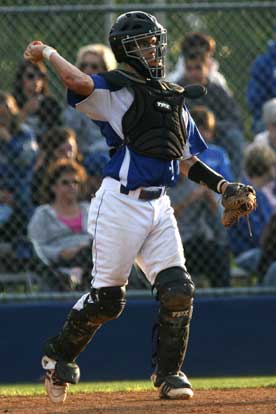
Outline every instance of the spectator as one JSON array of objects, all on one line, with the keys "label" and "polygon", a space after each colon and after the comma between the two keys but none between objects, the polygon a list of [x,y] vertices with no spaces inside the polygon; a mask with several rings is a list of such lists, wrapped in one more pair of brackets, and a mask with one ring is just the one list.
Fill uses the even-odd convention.
[{"label": "spectator", "polygon": [[254,143],[263,145],[267,145],[271,146],[276,153],[276,97],[269,100],[263,105],[262,112],[262,118],[265,130],[257,134],[254,139]]},{"label": "spectator", "polygon": [[110,48],[102,44],[90,44],[80,48],[77,53],[76,62],[76,66],[82,70],[83,72],[88,74],[99,73],[116,69],[117,63],[113,53]]},{"label": "spectator", "polygon": [[236,263],[242,268],[253,273],[257,271],[258,264],[260,257],[260,242],[264,229],[269,221],[273,211],[272,206],[267,196],[263,190],[268,183],[275,180],[275,167],[276,157],[274,151],[268,146],[255,145],[247,148],[245,154],[245,175],[243,182],[251,185],[255,188],[257,200],[257,208],[250,216],[250,224],[252,231],[252,236],[250,236],[247,220],[241,217],[240,222],[229,228],[228,233],[231,249],[236,259]]},{"label": "spectator", "polygon": [[[211,286],[214,287],[229,286],[230,278],[230,255],[227,243],[226,231],[220,222],[221,212],[220,207],[214,194],[207,188],[198,185],[181,176],[175,187],[170,188],[169,193],[175,213],[184,249],[187,262],[187,269],[195,276],[206,276]],[[197,259],[200,254],[200,260]]]},{"label": "spectator", "polygon": [[224,176],[228,181],[233,181],[233,176],[231,164],[229,157],[226,150],[220,146],[213,144],[216,120],[213,112],[208,110],[205,106],[195,106],[191,111],[192,118],[193,118],[201,134],[207,143],[209,148],[197,156],[199,159],[204,162],[210,167],[220,174]]},{"label": "spectator", "polygon": [[81,161],[81,156],[78,150],[76,135],[73,129],[61,127],[54,127],[47,132],[42,138],[41,142],[39,144],[39,153],[33,170],[32,183],[32,201],[34,205],[38,205],[44,203],[44,193],[42,187],[44,177],[50,163],[61,158],[66,158],[72,160],[76,160]]},{"label": "spectator", "polygon": [[276,97],[276,25],[274,25],[272,38],[268,42],[266,51],[258,56],[254,61],[251,68],[251,72],[247,88],[247,102],[249,110],[253,117],[253,131],[255,134],[263,130],[264,126],[261,118],[263,105],[269,100]]},{"label": "spectator", "polygon": [[43,138],[41,137],[51,129],[55,127],[60,127],[64,126],[64,108],[61,106],[56,98],[48,95],[49,96],[42,96],[39,102],[37,113],[37,140],[38,142]]},{"label": "spectator", "polygon": [[[65,124],[76,131],[80,150],[84,156],[86,156],[97,151],[106,151],[108,154],[108,147],[100,129],[103,123],[92,122],[87,116],[81,112],[76,111],[70,106],[68,106],[65,111],[64,118],[65,116]],[[90,75],[115,69],[117,65],[113,53],[110,48],[102,44],[90,44],[80,48],[77,53],[76,66],[86,74]]]},{"label": "spectator", "polygon": [[[264,125],[266,129],[255,136],[253,143],[248,146],[255,146],[253,145],[270,146],[276,154],[276,97],[264,103],[262,111],[262,118]],[[276,210],[276,181],[270,181],[265,187],[264,185],[263,191],[269,199],[269,200],[272,205],[274,210]]]},{"label": "spectator", "polygon": [[[87,225],[89,205],[87,202],[81,202],[81,188],[85,185],[86,175],[84,168],[75,161],[68,159],[59,159],[49,166],[45,179],[44,186],[47,203],[36,208],[28,227],[29,237],[39,258],[53,270],[57,270],[66,275],[63,279],[57,280],[53,276],[47,281],[52,288],[64,288],[65,285],[69,288],[75,285],[79,285],[83,288],[88,286],[89,269],[91,268],[91,237],[87,231]],[[76,279],[76,270],[78,275],[80,279]]]},{"label": "spectator", "polygon": [[184,77],[178,80],[178,83],[183,86],[194,83],[198,83],[206,87],[208,92],[207,95],[201,97],[195,100],[187,99],[186,104],[190,110],[196,105],[201,105],[206,107],[214,113],[216,121],[215,143],[220,145],[227,150],[232,163],[233,174],[235,179],[239,178],[241,173],[244,147],[244,138],[242,130],[242,122],[241,113],[239,108],[233,97],[228,94],[223,88],[209,79],[209,73],[208,54],[201,52],[195,52],[185,57],[186,72]]},{"label": "spectator", "polygon": [[19,109],[14,97],[9,92],[0,91],[0,192],[1,240],[5,239],[10,241],[21,233],[24,233],[26,222],[31,213],[30,185],[31,175],[31,171],[35,158],[37,150],[37,145],[32,132],[29,127],[21,122],[19,118]]},{"label": "spectator", "polygon": [[215,52],[216,48],[216,43],[214,38],[209,35],[199,32],[191,32],[187,33],[182,42],[181,47],[181,54],[179,58],[174,71],[167,76],[168,81],[175,82],[177,83],[178,79],[185,77],[185,56],[192,54],[190,53],[205,52],[208,62],[209,71],[208,76],[210,81],[215,83],[219,85],[229,93],[231,93],[224,75],[219,72],[219,65],[213,56]]},{"label": "spectator", "polygon": [[34,63],[23,61],[18,66],[15,77],[13,94],[17,102],[17,104],[20,110],[20,117],[22,121],[32,128],[36,136],[39,134],[38,123],[37,113],[40,99],[44,96],[48,94],[48,86],[47,71],[46,67],[42,62]]}]

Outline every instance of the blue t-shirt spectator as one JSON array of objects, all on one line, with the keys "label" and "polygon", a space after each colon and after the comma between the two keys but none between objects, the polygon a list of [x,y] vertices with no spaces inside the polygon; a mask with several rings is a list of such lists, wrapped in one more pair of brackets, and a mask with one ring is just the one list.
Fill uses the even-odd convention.
[{"label": "blue t-shirt spectator", "polygon": [[8,142],[0,141],[0,185],[7,189],[11,190],[14,194],[18,205],[23,209],[28,208],[30,201],[30,184],[32,172],[32,167],[35,160],[37,149],[37,145],[32,132],[26,125],[21,125],[17,132],[14,134]]},{"label": "blue t-shirt spectator", "polygon": [[234,181],[231,164],[229,157],[226,151],[221,147],[217,145],[208,143],[208,149],[198,155],[198,157],[201,161],[206,163],[209,167],[213,169],[218,173],[225,177],[226,180],[230,181]]},{"label": "blue t-shirt spectator", "polygon": [[257,204],[257,209],[251,213],[249,220],[252,232],[252,238],[249,233],[248,224],[246,218],[241,218],[239,222],[228,229],[228,234],[230,246],[232,252],[236,256],[244,252],[257,247],[260,247],[260,239],[263,231],[265,227],[269,221],[273,211],[273,209],[266,196],[263,192],[256,190]]},{"label": "blue t-shirt spectator", "polygon": [[247,88],[247,101],[248,107],[253,117],[253,129],[254,133],[260,132],[264,127],[261,120],[262,116],[262,107],[265,102],[276,96],[276,24],[274,30],[274,39],[268,42],[267,50],[256,58],[251,67],[251,74]]}]

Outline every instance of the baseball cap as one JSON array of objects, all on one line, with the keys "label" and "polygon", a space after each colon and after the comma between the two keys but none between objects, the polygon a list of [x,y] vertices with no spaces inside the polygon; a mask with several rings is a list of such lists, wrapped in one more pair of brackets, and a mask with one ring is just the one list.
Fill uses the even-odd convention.
[{"label": "baseball cap", "polygon": [[276,124],[276,98],[274,98],[269,100],[263,105],[262,112],[263,120],[265,124],[271,123]]}]

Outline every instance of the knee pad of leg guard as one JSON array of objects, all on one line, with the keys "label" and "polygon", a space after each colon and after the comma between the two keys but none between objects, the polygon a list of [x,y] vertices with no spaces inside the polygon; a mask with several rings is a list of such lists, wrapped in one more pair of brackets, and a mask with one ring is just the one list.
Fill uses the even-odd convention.
[{"label": "knee pad of leg guard", "polygon": [[87,317],[91,319],[95,324],[101,324],[106,321],[116,319],[120,316],[124,309],[126,303],[125,294],[125,287],[105,287],[107,288],[92,289],[90,296],[92,298],[87,300],[85,304],[84,309],[87,313]]},{"label": "knee pad of leg guard", "polygon": [[178,267],[172,267],[160,272],[156,278],[155,285],[157,292],[157,299],[160,301],[161,307],[165,309],[170,312],[175,312],[191,308],[195,289],[194,285],[189,274],[185,269]]}]

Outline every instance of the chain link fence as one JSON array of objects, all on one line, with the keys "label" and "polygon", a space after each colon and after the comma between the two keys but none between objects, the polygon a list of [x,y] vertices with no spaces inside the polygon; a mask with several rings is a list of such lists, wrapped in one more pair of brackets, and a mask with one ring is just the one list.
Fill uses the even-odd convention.
[{"label": "chain link fence", "polygon": [[[183,184],[170,191],[173,206],[184,205],[177,217],[187,258],[187,266],[199,287],[224,287],[239,284],[273,284],[276,279],[274,264],[276,245],[273,241],[273,229],[276,192],[275,188],[276,102],[271,100],[264,120],[262,116],[262,105],[276,96],[276,2],[185,2],[146,2],[130,6],[125,2],[107,1],[101,5],[79,1],[77,6],[73,1],[61,2],[57,6],[53,0],[46,6],[34,1],[2,1],[0,8],[1,41],[0,84],[0,286],[3,291],[26,289],[45,290],[68,290],[85,288],[81,282],[89,270],[83,268],[83,263],[89,264],[90,241],[82,228],[78,239],[74,236],[67,246],[76,253],[62,258],[61,263],[56,264],[57,255],[53,252],[48,256],[32,238],[28,226],[39,206],[49,203],[49,161],[64,157],[75,159],[79,166],[73,165],[71,174],[81,182],[81,195],[83,214],[87,214],[89,195],[99,186],[103,167],[107,160],[107,152],[98,129],[84,118],[76,116],[66,105],[64,89],[49,65],[36,67],[23,64],[23,51],[30,40],[39,39],[57,49],[68,60],[75,64],[80,47],[90,44],[107,44],[108,29],[116,16],[127,10],[143,10],[155,14],[168,31],[167,79],[184,84],[198,82],[205,69],[208,73],[208,97],[186,103],[213,150],[203,160],[226,174],[228,179],[248,181],[258,188],[258,208],[251,222],[253,236],[250,237],[246,221],[240,223],[232,230],[225,230],[220,223],[221,210],[219,200],[205,191],[199,191],[197,186]],[[207,58],[199,47],[186,50],[183,42],[190,32],[198,32],[207,36],[212,48]],[[134,268],[130,286],[143,288],[148,286],[138,268]],[[252,65],[256,57],[267,51],[266,59],[254,68],[254,77],[252,77]],[[107,60],[104,70],[114,67],[113,59],[101,50],[99,54]],[[257,140],[262,144],[256,149],[252,143],[260,132]],[[214,72],[219,74],[215,80],[210,76],[211,66]],[[49,228],[42,223],[41,232],[46,234]],[[93,62],[96,71],[103,62]],[[89,64],[82,55],[80,64]],[[86,169],[87,178],[79,164]],[[59,246],[53,242],[53,250]]]}]

